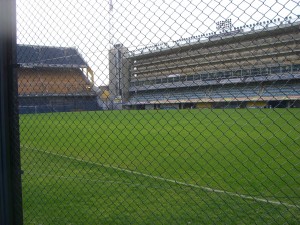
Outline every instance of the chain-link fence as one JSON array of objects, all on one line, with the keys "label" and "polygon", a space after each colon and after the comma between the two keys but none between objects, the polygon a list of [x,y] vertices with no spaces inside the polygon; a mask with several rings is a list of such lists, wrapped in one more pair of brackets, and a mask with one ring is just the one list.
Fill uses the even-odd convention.
[{"label": "chain-link fence", "polygon": [[22,178],[24,224],[221,224],[297,224],[300,220],[300,7],[298,1],[286,0],[270,1],[254,0],[240,1],[218,0],[186,1],[181,0],[165,1],[143,0],[137,1],[119,0],[101,1],[17,0],[17,47],[19,111]]}]

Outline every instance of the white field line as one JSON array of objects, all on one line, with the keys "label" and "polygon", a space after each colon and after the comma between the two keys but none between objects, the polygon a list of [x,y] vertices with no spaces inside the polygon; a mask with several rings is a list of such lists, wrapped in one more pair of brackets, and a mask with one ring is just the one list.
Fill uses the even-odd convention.
[{"label": "white field line", "polygon": [[60,178],[68,180],[80,180],[80,181],[84,180],[89,182],[113,184],[120,184],[133,187],[154,188],[152,189],[166,189],[166,188],[155,186],[145,185],[139,184],[141,183],[124,182],[112,180],[91,179],[83,178],[84,177],[72,176],[53,175],[52,174],[38,173],[28,172],[25,174],[28,174],[32,176],[47,177],[51,177]]},{"label": "white field line", "polygon": [[163,178],[164,177],[155,176],[139,172],[121,168],[115,166],[97,163],[77,158],[69,156],[59,154],[35,148],[25,146],[21,146],[21,147],[41,152],[57,156],[64,158],[75,160],[81,162],[87,163],[107,168],[110,168],[124,172],[125,172],[151,178],[154,179],[168,182],[181,185],[184,186],[191,187],[204,190],[210,192],[224,194],[226,194],[230,196],[251,200],[259,202],[267,203],[275,205],[279,205],[289,207],[296,208],[300,209],[300,205],[286,203],[281,201],[275,201],[262,198],[254,197],[248,195],[240,194],[223,190],[211,188],[194,184],[191,184],[171,179]]}]

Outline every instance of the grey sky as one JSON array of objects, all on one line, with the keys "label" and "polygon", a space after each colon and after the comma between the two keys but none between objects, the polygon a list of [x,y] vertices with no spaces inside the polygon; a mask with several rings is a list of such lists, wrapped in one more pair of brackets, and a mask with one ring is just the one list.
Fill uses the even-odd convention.
[{"label": "grey sky", "polygon": [[134,49],[161,42],[167,42],[217,30],[214,22],[230,18],[234,26],[241,26],[247,23],[254,23],[258,21],[300,15],[300,6],[298,1],[284,0],[248,0],[244,1],[236,0],[138,0],[112,0],[114,8],[109,15],[109,0],[17,0],[17,39],[19,44],[25,44],[69,47],[76,47],[95,72],[97,85],[108,84],[108,50],[110,46],[109,41],[110,37],[109,32],[110,27],[114,37],[114,43],[119,42],[130,49]]}]

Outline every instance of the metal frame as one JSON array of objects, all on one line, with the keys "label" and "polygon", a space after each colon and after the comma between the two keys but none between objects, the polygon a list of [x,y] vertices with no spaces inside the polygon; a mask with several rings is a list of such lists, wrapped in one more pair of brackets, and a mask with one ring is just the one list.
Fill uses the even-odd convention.
[{"label": "metal frame", "polygon": [[17,98],[18,100],[17,86],[16,63],[16,4],[15,0],[0,0],[0,110],[0,162],[0,225],[23,225],[21,180],[19,131]]}]

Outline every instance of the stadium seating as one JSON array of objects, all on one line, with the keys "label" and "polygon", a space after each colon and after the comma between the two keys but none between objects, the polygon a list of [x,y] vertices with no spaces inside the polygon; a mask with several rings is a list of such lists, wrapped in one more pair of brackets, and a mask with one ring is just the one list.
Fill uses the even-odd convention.
[{"label": "stadium seating", "polygon": [[186,51],[170,53],[167,55],[157,56],[154,58],[150,58],[138,60],[133,66],[135,68],[133,72],[139,77],[156,77],[158,72],[162,75],[177,74],[192,74],[196,72],[202,72],[197,68],[201,66],[202,71],[217,70],[235,67],[251,67],[255,65],[259,65],[262,67],[278,63],[278,57],[282,57],[284,61],[292,61],[295,57],[295,41],[291,35],[279,35],[262,39],[256,39],[239,42],[233,42],[227,45],[223,45],[209,46],[201,48],[201,51],[198,49]]},{"label": "stadium seating", "polygon": [[20,95],[34,95],[39,94],[50,95],[57,94],[55,95],[66,94],[72,94],[89,93],[90,89],[89,88],[91,84],[85,80],[83,75],[80,69],[37,69],[21,68],[19,74],[19,79],[18,86]]},{"label": "stadium seating", "polygon": [[199,100],[204,98],[215,99],[224,99],[228,98],[232,100],[239,99],[249,99],[254,97],[258,98],[269,97],[277,97],[300,96],[300,84],[296,84],[286,85],[278,83],[279,84],[269,84],[263,85],[259,84],[255,85],[236,85],[238,86],[230,85],[224,85],[212,86],[200,89],[198,88],[167,89],[150,91],[139,92],[132,95],[130,99],[130,103],[149,102],[158,102],[168,100],[180,100],[187,101],[195,99]]},{"label": "stadium seating", "polygon": [[33,113],[56,112],[60,112],[84,110],[97,110],[101,109],[97,101],[97,94],[93,89],[93,81],[88,79],[87,75],[82,72],[85,70],[90,70],[90,68],[75,48],[64,48],[41,46],[21,45],[17,45],[17,59],[20,66],[18,70],[18,82],[19,104],[19,109],[20,113]]}]

